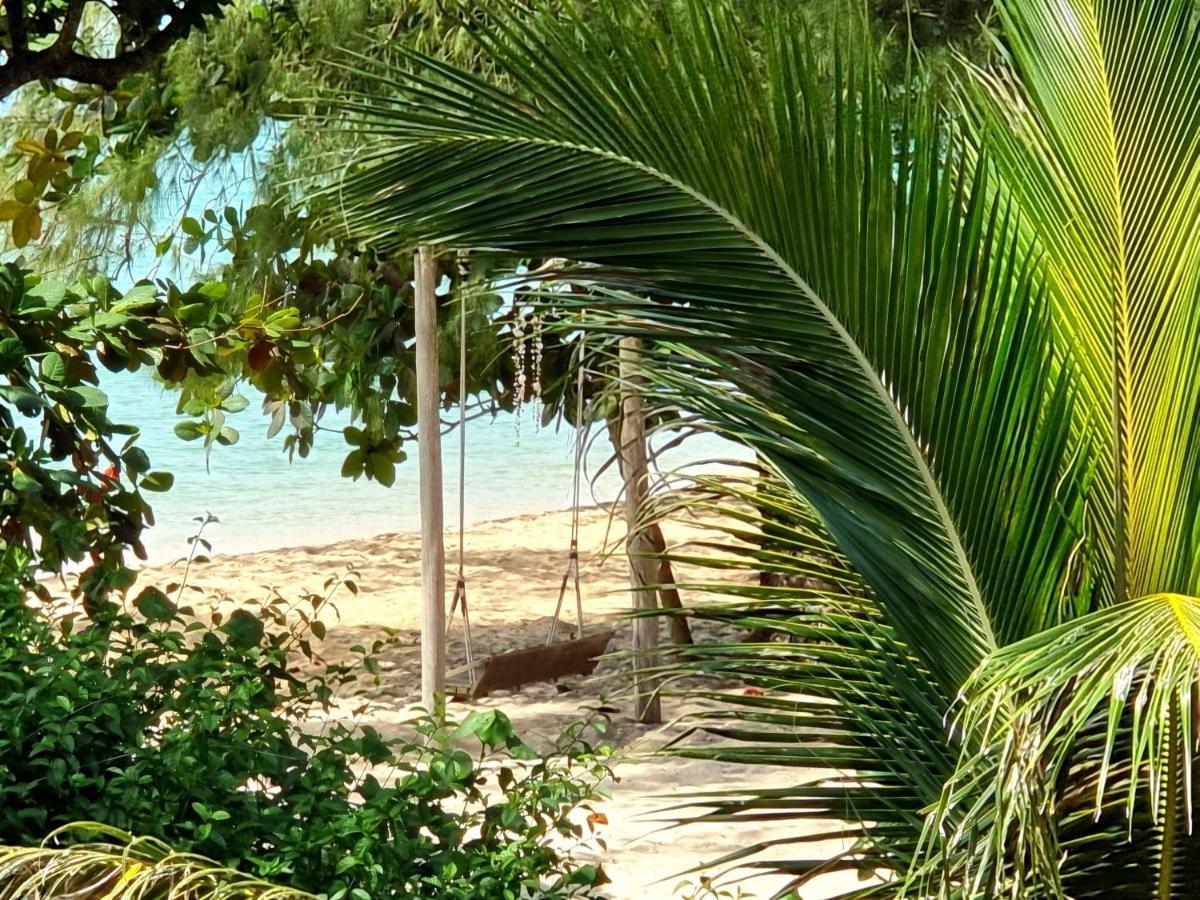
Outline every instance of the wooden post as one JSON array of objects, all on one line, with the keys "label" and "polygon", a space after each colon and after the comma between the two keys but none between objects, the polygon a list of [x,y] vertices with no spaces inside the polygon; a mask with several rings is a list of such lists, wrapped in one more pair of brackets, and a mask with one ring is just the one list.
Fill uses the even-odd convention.
[{"label": "wooden post", "polygon": [[444,715],[445,643],[445,562],[443,516],[443,487],[440,430],[440,397],[436,300],[437,266],[431,247],[420,247],[416,254],[414,264],[416,364],[421,536],[421,704],[439,721]]},{"label": "wooden post", "polygon": [[[647,531],[639,525],[639,514],[647,492],[648,469],[645,439],[645,424],[642,403],[637,387],[640,377],[637,371],[641,353],[641,340],[635,337],[623,337],[620,342],[620,374],[622,386],[621,408],[622,414],[621,436],[627,533],[626,541],[634,608],[643,610],[657,608],[657,593],[648,586],[656,584],[659,570],[658,561],[648,556],[653,550]],[[633,621],[634,683],[637,717],[642,723],[655,724],[662,722],[660,700],[655,691],[658,679],[642,671],[658,665],[659,620],[657,616],[638,617]]]}]

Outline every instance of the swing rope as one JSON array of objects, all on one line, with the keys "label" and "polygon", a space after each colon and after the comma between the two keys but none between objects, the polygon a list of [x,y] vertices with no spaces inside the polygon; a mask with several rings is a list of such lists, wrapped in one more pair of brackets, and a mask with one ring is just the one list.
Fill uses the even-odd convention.
[{"label": "swing rope", "polygon": [[465,497],[467,374],[466,291],[461,291],[459,302],[460,330],[459,379],[459,460],[458,483],[458,564],[456,584],[450,611],[447,619],[446,636],[448,640],[456,610],[461,606],[468,671],[471,681],[475,680],[474,648],[472,638],[465,577]]},{"label": "swing rope", "polygon": [[[582,330],[577,347],[576,412],[570,543],[566,565],[545,645],[554,644],[568,587],[573,586],[575,596],[577,639],[583,638],[584,619],[579,564],[580,505],[583,462],[586,448],[586,430],[584,420],[584,404],[586,333]],[[464,293],[460,300],[459,413],[459,466],[458,481],[459,497],[458,568],[454,594],[446,625],[446,636],[448,641],[456,613],[461,611],[468,671],[473,685],[478,689],[465,574],[465,506],[467,369],[466,298]],[[505,658],[505,653],[485,665],[485,680],[495,660]],[[488,685],[493,691],[496,685]]]},{"label": "swing rope", "polygon": [[579,568],[578,545],[580,522],[580,500],[581,476],[586,438],[583,418],[584,414],[584,398],[586,331],[581,331],[578,347],[576,392],[576,426],[572,494],[571,536],[566,569],[563,576],[554,615],[551,622],[546,642],[547,646],[554,642],[568,585],[572,579],[575,594],[577,629],[575,638],[582,638],[584,626]]}]

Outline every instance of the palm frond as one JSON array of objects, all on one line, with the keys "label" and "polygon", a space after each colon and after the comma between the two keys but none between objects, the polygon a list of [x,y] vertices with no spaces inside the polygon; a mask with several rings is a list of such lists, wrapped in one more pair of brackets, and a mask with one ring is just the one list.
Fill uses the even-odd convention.
[{"label": "palm frond", "polygon": [[[653,298],[638,314],[657,340],[674,339],[698,383],[733,382],[687,404],[722,415],[810,501],[835,539],[946,690],[955,690],[990,649],[1062,616],[1083,477],[1068,469],[1072,392],[1047,350],[1043,324],[1033,309],[1040,287],[1033,264],[1020,253],[1007,210],[989,197],[983,176],[955,163],[959,151],[917,90],[892,96],[882,87],[861,38],[846,37],[843,57],[825,67],[787,16],[776,16],[761,57],[751,52],[729,4],[684,3],[665,29],[621,30],[617,19],[582,31],[561,23],[514,18],[484,41],[514,90],[512,94],[411,53],[407,71],[378,71],[379,93],[334,102],[368,141],[355,168],[321,196],[338,227],[386,249],[424,242],[575,260],[592,265],[592,285]],[[729,396],[750,404],[721,410]]]},{"label": "palm frond", "polygon": [[1097,490],[1092,492],[1094,533],[1101,546],[1090,556],[1106,601],[1164,592],[1197,593],[1196,523],[1200,505],[1197,417],[1200,401],[1200,229],[1200,24],[1195,5],[1184,0],[1060,0],[1008,0],[999,4],[1012,71],[979,73],[971,104],[977,137],[1046,257],[1047,286],[1060,343],[1080,375],[1082,427],[1095,437]]},{"label": "palm frond", "polygon": [[[1071,832],[1068,822],[1088,813],[1095,822],[1115,814],[1131,830],[1140,808],[1148,813],[1150,832],[1160,832],[1156,843],[1143,831],[1137,836],[1151,866],[1164,867],[1168,887],[1176,876],[1176,847],[1192,829],[1192,763],[1196,729],[1194,701],[1200,694],[1200,600],[1165,593],[1102,610],[998,650],[964,688],[965,707],[956,718],[966,737],[964,754],[929,826],[927,837],[936,848],[932,863],[914,871],[952,882],[961,877],[978,894],[1022,893],[1035,884],[1060,885],[1060,878],[1076,875],[1073,851],[1094,849],[1096,835],[1083,834],[1058,844],[1054,856],[1026,855],[1031,833],[1045,830],[1044,815],[1064,817],[1064,838]],[[1104,834],[1105,852],[1120,861],[1123,848]],[[956,810],[957,826],[946,815]]]},{"label": "palm frond", "polygon": [[[701,555],[694,546],[672,549],[671,561],[723,572],[722,581],[680,584],[679,588],[726,600],[688,610],[689,617],[722,626],[719,640],[695,643],[668,669],[670,676],[701,680],[680,692],[705,710],[690,717],[691,730],[666,750],[686,757],[797,768],[796,784],[767,790],[745,788],[697,795],[667,811],[681,822],[795,822],[795,833],[766,843],[745,846],[709,864],[765,867],[795,875],[792,890],[821,874],[841,868],[880,874],[908,870],[926,807],[935,802],[955,762],[942,724],[950,699],[931,689],[930,673],[888,625],[860,579],[837,550],[812,509],[776,476],[748,473],[689,477],[687,489],[656,497],[647,513],[653,518],[697,517],[707,528]],[[807,849],[834,836],[852,842],[852,849],[831,862]],[[729,581],[729,571],[740,571],[755,580]]]},{"label": "palm frond", "polygon": [[[313,895],[252,878],[197,855],[176,852],[155,838],[135,837],[121,830],[94,823],[79,823],[54,832],[41,847],[0,847],[0,899],[21,900],[48,897],[103,897],[107,900],[120,900],[151,897],[173,900],[315,900]],[[87,836],[90,840],[57,847],[52,843],[70,833],[73,839]]]}]

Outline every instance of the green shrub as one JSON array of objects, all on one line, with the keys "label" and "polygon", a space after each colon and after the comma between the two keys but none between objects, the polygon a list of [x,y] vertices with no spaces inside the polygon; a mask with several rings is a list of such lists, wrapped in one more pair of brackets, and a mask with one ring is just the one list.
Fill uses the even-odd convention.
[{"label": "green shrub", "polygon": [[[363,658],[353,666],[317,664],[309,640],[325,628],[307,611],[320,609],[328,597],[311,596],[292,606],[277,595],[253,612],[246,608],[202,620],[154,588],[142,591],[128,611],[114,611],[100,622],[28,609],[20,589],[9,588],[0,604],[0,843],[36,845],[49,830],[86,819],[162,840],[179,851],[201,854],[257,877],[335,898],[567,896],[585,894],[604,877],[596,867],[574,865],[565,849],[589,837],[568,815],[594,798],[607,772],[600,750],[587,742],[595,722],[568,729],[553,756],[543,759],[517,737],[500,711],[472,714],[451,737],[427,721],[410,722],[411,739],[387,739],[374,729],[315,719],[338,692],[353,691],[360,672],[377,671],[372,655],[382,647],[356,648]],[[475,757],[454,745],[465,741],[479,748]],[[303,674],[293,663],[305,653],[310,657]]]}]

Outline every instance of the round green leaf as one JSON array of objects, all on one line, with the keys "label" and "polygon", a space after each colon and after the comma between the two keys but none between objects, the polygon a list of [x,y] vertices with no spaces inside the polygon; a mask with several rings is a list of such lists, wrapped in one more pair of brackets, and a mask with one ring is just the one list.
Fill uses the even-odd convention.
[{"label": "round green leaf", "polygon": [[65,364],[61,355],[55,351],[47,354],[42,358],[41,365],[41,376],[44,381],[53,384],[60,384],[65,376]]},{"label": "round green leaf", "polygon": [[258,645],[262,638],[265,630],[262,622],[251,613],[245,610],[239,609],[232,613],[228,622],[223,625],[220,630],[228,636],[229,644],[238,650],[248,650]]},{"label": "round green leaf", "polygon": [[163,622],[172,620],[177,613],[177,609],[164,592],[157,588],[151,586],[145,588],[133,602],[134,607],[149,620]]},{"label": "round green leaf", "polygon": [[163,492],[169,490],[173,484],[174,480],[173,474],[165,471],[149,472],[140,483],[140,487],[145,490],[155,492]]}]

